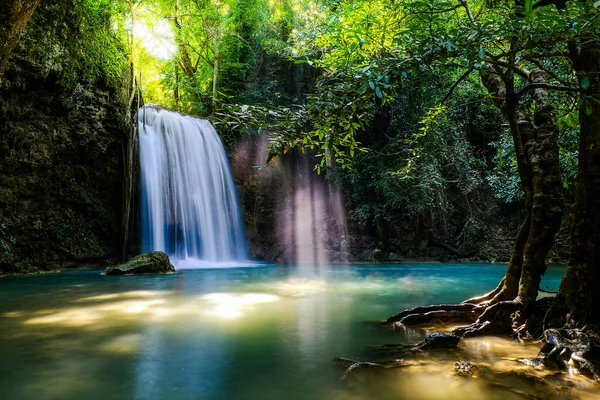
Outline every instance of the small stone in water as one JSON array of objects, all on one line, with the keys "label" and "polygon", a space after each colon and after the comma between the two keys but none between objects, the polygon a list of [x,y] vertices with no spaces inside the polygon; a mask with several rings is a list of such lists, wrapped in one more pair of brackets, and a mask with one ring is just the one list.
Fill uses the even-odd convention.
[{"label": "small stone in water", "polygon": [[470,362],[455,362],[454,368],[456,375],[461,376],[469,376],[476,379],[482,374],[479,367],[474,364]]}]

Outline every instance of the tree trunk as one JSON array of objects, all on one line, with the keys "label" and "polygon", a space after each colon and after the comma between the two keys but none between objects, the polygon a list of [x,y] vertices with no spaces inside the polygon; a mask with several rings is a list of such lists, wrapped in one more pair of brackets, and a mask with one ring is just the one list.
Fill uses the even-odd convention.
[{"label": "tree trunk", "polygon": [[518,230],[513,247],[513,251],[507,269],[505,276],[495,290],[488,294],[486,300],[490,303],[515,299],[518,294],[524,259],[524,253],[530,234],[533,199],[534,195],[533,189],[532,172],[527,153],[526,145],[533,136],[533,127],[529,117],[518,102],[511,98],[515,93],[507,86],[499,72],[495,71],[493,65],[488,65],[481,72],[481,79],[488,92],[493,95],[495,105],[501,110],[508,123],[513,141],[517,162],[518,171],[525,198],[523,214],[523,221]]},{"label": "tree trunk", "polygon": [[[467,305],[475,306],[479,318],[470,325],[455,329],[452,334],[460,337],[513,332],[516,323],[519,331],[526,332],[526,321],[533,311],[541,278],[546,269],[545,259],[554,242],[554,237],[560,226],[562,211],[562,188],[557,143],[558,131],[556,118],[546,90],[538,88],[532,93],[535,104],[533,116],[529,113],[514,89],[514,73],[510,68],[507,72],[488,64],[481,72],[482,82],[494,100],[495,105],[501,110],[509,125],[514,144],[519,174],[525,195],[524,220],[515,239],[512,256],[505,275],[496,289],[484,296],[468,300],[454,310]],[[473,317],[473,312],[440,312],[439,305],[419,308],[420,315],[401,313],[394,317],[394,322],[399,315],[401,323],[430,320],[453,322],[463,322]],[[541,84],[546,82],[546,76],[540,69],[526,74],[533,83]]]},{"label": "tree trunk", "polygon": [[[535,108],[533,118],[535,125],[531,122],[531,117],[515,94],[513,88],[513,75],[508,73],[503,76],[498,70],[491,74],[489,65],[488,72],[482,72],[482,81],[509,123],[515,149],[519,174],[525,195],[524,221],[516,237],[512,256],[500,289],[494,298],[494,302],[513,299],[525,310],[535,303],[541,278],[546,269],[545,259],[554,242],[554,237],[560,227],[562,212],[562,189],[558,151],[558,129],[553,107],[550,103],[546,89],[536,89],[533,93]],[[530,81],[541,84],[546,82],[546,77],[542,70],[535,70],[530,73]]]},{"label": "tree trunk", "polygon": [[189,53],[187,49],[187,45],[185,41],[182,36],[181,29],[182,31],[182,26],[178,16],[178,8],[175,4],[173,19],[172,17],[175,30],[175,41],[177,45],[178,51],[178,63],[182,70],[184,74],[188,77],[193,77],[196,71],[196,68],[191,59]]},{"label": "tree trunk", "polygon": [[215,40],[215,55],[213,71],[213,77],[212,98],[213,108],[216,108],[217,102],[217,97],[218,81],[220,65],[220,52],[218,46],[218,44]]},{"label": "tree trunk", "polygon": [[40,0],[2,0],[0,3],[0,14],[1,18],[0,25],[0,87],[2,86],[3,76],[9,58],[12,52],[17,45],[19,41],[22,31],[40,2]]},{"label": "tree trunk", "polygon": [[[572,212],[570,259],[554,305],[567,312],[562,321],[573,325],[600,324],[600,104],[592,100],[587,100],[588,104],[582,107],[579,115],[580,123],[579,156],[576,196]],[[587,77],[590,83],[586,94],[600,100],[600,44],[595,39],[583,43],[577,60],[573,60],[580,80]]]},{"label": "tree trunk", "polygon": [[127,246],[129,238],[129,225],[133,192],[133,154],[134,142],[137,130],[137,126],[133,116],[137,107],[133,108],[136,92],[138,93],[138,107],[139,105],[139,92],[136,82],[136,65],[137,61],[135,55],[135,40],[134,29],[136,21],[136,12],[137,4],[129,0],[129,5],[131,16],[131,36],[130,43],[131,49],[130,59],[131,81],[131,90],[127,112],[131,126],[131,132],[124,138],[123,147],[123,195],[121,221],[121,247],[119,257],[121,262],[125,261],[127,257]]},{"label": "tree trunk", "polygon": [[[554,115],[554,108],[549,100],[547,91],[543,89],[537,89],[532,93],[535,102],[534,119],[536,127],[531,132],[536,136],[525,143],[531,174],[533,193],[531,208],[531,219],[528,239],[523,252],[523,264],[521,276],[519,283],[519,294],[517,299],[526,309],[535,302],[538,294],[539,285],[546,268],[545,260],[554,242],[554,237],[560,227],[562,212],[562,187],[559,158],[557,119]],[[545,72],[539,70],[533,70],[530,75],[532,82],[541,84],[546,82]]]},{"label": "tree trunk", "polygon": [[175,111],[179,111],[179,68],[177,64],[175,64],[175,86],[173,96],[174,94],[174,105]]},{"label": "tree trunk", "polygon": [[130,57],[131,79],[131,89],[127,112],[129,117],[131,118],[131,109],[134,99],[136,91],[136,69],[135,44],[135,37],[134,30],[136,22],[136,4],[129,0],[129,5],[131,16],[131,27],[130,50]]}]

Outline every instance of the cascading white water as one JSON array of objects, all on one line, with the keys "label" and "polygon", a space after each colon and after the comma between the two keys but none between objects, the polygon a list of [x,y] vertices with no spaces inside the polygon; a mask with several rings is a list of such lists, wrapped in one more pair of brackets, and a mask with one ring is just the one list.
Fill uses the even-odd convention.
[{"label": "cascading white water", "polygon": [[233,262],[247,260],[247,248],[235,188],[225,150],[217,133],[210,122],[163,109],[153,105],[145,105],[138,112],[142,198],[142,247],[144,251],[158,250],[165,251],[179,268],[203,266],[204,263]]}]

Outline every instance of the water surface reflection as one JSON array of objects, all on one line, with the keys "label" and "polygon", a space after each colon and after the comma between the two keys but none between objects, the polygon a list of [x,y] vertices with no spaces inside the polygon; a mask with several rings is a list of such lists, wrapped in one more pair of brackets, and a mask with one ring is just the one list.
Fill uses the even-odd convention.
[{"label": "water surface reflection", "polygon": [[[95,270],[36,277],[5,278],[0,280],[0,399],[262,399],[487,398],[490,385],[455,379],[451,370],[457,354],[431,358],[429,363],[370,378],[365,382],[340,380],[344,372],[331,360],[337,356],[367,360],[366,346],[395,342],[418,341],[424,332],[387,329],[367,322],[382,319],[402,309],[420,304],[455,302],[493,288],[504,272],[503,265],[421,265],[325,266],[314,268],[287,266],[210,270],[186,270],[174,275],[134,277],[100,277]],[[462,343],[462,352],[477,362],[506,369],[515,362],[508,359],[536,353],[536,348],[480,339]],[[544,286],[557,288],[563,269],[551,268],[545,279]],[[511,394],[498,388],[498,394],[510,398]]]}]

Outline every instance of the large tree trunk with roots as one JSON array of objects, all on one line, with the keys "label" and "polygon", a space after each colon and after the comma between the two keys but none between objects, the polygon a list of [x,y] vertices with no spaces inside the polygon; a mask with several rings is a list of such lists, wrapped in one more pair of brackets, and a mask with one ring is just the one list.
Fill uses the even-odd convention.
[{"label": "large tree trunk with roots", "polygon": [[[466,322],[471,324],[454,330],[453,334],[460,337],[502,333],[523,332],[526,321],[533,313],[541,278],[546,269],[546,257],[554,242],[554,237],[560,226],[562,211],[562,188],[557,146],[558,130],[554,111],[545,89],[538,88],[532,91],[535,107],[532,115],[527,112],[514,88],[514,76],[511,70],[505,72],[488,64],[481,73],[482,82],[494,99],[495,105],[501,110],[509,125],[514,143],[519,173],[525,196],[523,220],[516,237],[511,258],[505,276],[496,289],[486,295],[468,300],[459,305],[428,306],[405,311],[389,318],[387,322],[398,322],[408,325],[442,322]],[[546,77],[542,70],[527,72],[530,82],[538,84],[545,83]]]},{"label": "large tree trunk with roots", "polygon": [[[579,157],[576,196],[572,214],[570,259],[558,293],[543,323],[550,328],[544,333],[545,343],[538,358],[546,366],[574,370],[600,381],[600,132],[600,105],[588,97],[584,97],[588,103],[581,108],[579,116],[580,122]],[[590,96],[594,99],[600,99],[600,43],[596,40],[583,41],[580,51],[572,50],[571,54],[580,82],[584,79],[589,80],[589,87],[583,96]]]},{"label": "large tree trunk with roots", "polygon": [[12,52],[19,42],[20,36],[22,31],[40,2],[40,0],[2,0],[0,3],[0,14],[1,18],[0,25],[0,88],[2,85],[3,75],[9,58]]}]

